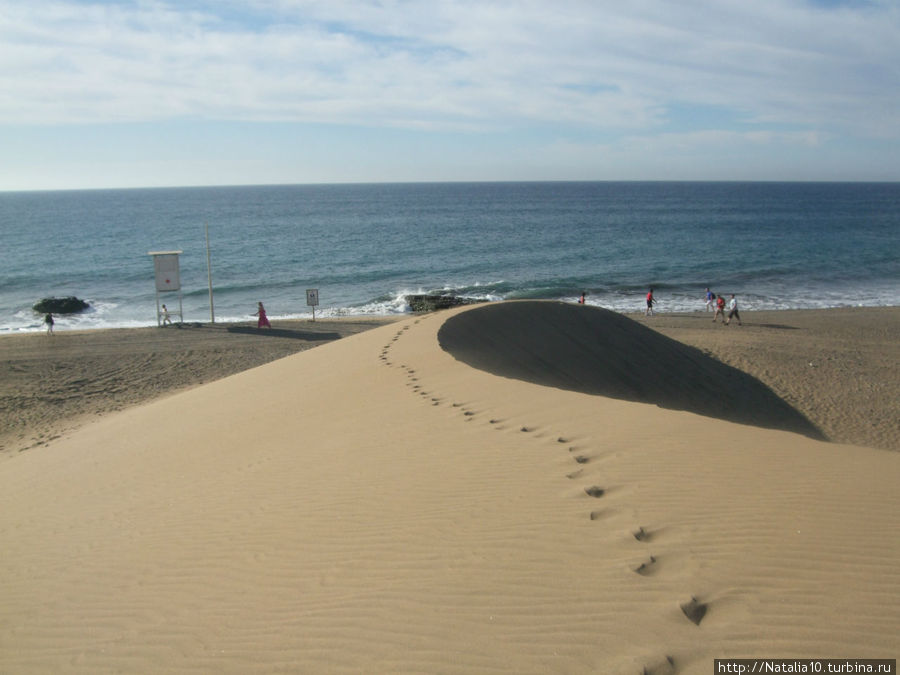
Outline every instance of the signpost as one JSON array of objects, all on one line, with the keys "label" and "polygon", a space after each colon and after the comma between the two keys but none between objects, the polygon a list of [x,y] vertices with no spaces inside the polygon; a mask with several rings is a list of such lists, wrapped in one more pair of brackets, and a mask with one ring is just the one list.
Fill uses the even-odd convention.
[{"label": "signpost", "polygon": [[147,254],[153,257],[156,283],[157,323],[161,326],[162,315],[160,308],[160,292],[178,292],[179,306],[178,310],[179,322],[183,324],[183,317],[182,296],[180,283],[179,256],[183,251],[152,251]]},{"label": "signpost", "polygon": [[315,307],[319,305],[318,289],[307,289],[306,292],[307,306],[312,306],[312,320],[315,321]]},{"label": "signpost", "polygon": [[210,323],[214,323],[214,315],[213,290],[211,272],[210,252],[208,223],[205,224],[206,244],[207,263],[208,271],[209,301],[210,305]]}]

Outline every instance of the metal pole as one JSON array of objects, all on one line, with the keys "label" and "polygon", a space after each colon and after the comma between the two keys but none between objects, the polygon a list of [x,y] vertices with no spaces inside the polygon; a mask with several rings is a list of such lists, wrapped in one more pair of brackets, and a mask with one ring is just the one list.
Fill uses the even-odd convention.
[{"label": "metal pole", "polygon": [[210,305],[210,322],[215,323],[214,315],[213,292],[211,273],[209,234],[208,222],[205,223],[206,241],[207,264],[208,268],[209,301]]}]

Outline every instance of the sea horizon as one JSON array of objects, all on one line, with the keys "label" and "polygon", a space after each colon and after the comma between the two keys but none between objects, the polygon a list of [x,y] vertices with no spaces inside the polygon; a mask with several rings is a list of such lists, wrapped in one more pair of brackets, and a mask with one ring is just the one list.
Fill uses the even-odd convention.
[{"label": "sea horizon", "polygon": [[341,186],[464,185],[559,184],[743,184],[852,185],[900,185],[900,180],[815,180],[722,179],[576,179],[512,180],[497,179],[499,180],[459,180],[351,181],[236,183],[223,183],[167,185],[104,186],[92,187],[7,189],[0,188],[0,194],[33,193],[119,191],[137,190],[166,190],[218,188],[245,188]]}]

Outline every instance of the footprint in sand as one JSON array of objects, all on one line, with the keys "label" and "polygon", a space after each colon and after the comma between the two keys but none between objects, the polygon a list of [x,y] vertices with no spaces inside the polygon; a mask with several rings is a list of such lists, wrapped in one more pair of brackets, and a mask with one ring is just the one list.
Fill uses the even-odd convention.
[{"label": "footprint in sand", "polygon": [[676,673],[675,662],[671,656],[667,655],[665,657],[644,667],[642,671],[642,675],[673,675]]},{"label": "footprint in sand", "polygon": [[583,489],[588,496],[596,498],[600,498],[605,494],[606,490],[595,485]]},{"label": "footprint in sand", "polygon": [[656,570],[657,559],[654,556],[650,556],[648,560],[640,564],[638,567],[634,568],[634,572],[641,575],[646,576],[652,575]]},{"label": "footprint in sand", "polygon": [[642,525],[638,530],[632,533],[635,539],[640,542],[646,543],[650,541],[652,537],[651,533],[645,530],[645,529]]},{"label": "footprint in sand", "polygon": [[708,609],[708,605],[700,602],[697,598],[692,596],[690,601],[681,605],[680,608],[687,618],[694,623],[699,626],[706,614]]}]

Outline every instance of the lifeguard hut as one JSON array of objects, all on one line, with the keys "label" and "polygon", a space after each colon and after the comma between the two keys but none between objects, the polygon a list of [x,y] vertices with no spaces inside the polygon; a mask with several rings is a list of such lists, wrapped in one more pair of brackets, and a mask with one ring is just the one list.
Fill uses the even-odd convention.
[{"label": "lifeguard hut", "polygon": [[[180,283],[179,256],[183,251],[152,251],[147,253],[153,258],[155,274],[156,292],[156,309],[158,326],[162,324],[163,318],[161,310],[160,293],[178,292],[178,308],[177,315],[179,319],[179,323],[183,323],[183,314],[182,295]],[[168,315],[177,313],[167,307]]]}]

